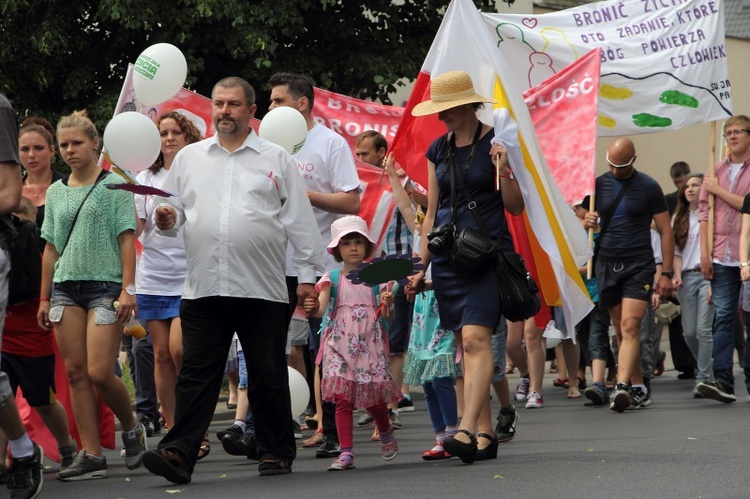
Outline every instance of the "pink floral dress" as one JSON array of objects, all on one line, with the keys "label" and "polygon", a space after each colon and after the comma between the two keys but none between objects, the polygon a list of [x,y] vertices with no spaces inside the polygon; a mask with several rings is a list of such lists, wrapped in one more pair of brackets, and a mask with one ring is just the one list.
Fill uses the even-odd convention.
[{"label": "pink floral dress", "polygon": [[[331,316],[331,321],[322,338],[321,391],[323,399],[327,401],[338,399],[348,400],[356,407],[370,407],[378,404],[398,401],[401,397],[400,389],[392,378],[389,367],[389,355],[386,334],[380,320],[376,318],[377,306],[372,288],[364,285],[355,285],[345,278],[340,278],[337,287],[337,297],[331,296],[335,301],[335,309]],[[318,283],[318,287],[331,286],[331,276],[327,272]]]}]

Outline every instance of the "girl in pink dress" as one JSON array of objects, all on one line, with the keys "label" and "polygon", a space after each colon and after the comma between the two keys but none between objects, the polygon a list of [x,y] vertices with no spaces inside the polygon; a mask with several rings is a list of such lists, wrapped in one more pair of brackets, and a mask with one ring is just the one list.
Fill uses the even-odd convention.
[{"label": "girl in pink dress", "polygon": [[389,367],[389,356],[386,333],[380,319],[387,319],[392,312],[393,292],[385,284],[379,289],[360,284],[353,284],[345,276],[374,254],[377,246],[368,234],[366,222],[358,216],[346,216],[332,223],[332,240],[327,249],[340,262],[344,263],[343,269],[327,272],[318,283],[319,300],[305,299],[304,307],[307,312],[324,318],[321,345],[321,390],[323,399],[336,403],[336,423],[342,453],[327,469],[331,471],[354,469],[353,438],[353,412],[355,407],[364,407],[373,417],[380,433],[382,457],[386,460],[394,459],[398,450],[387,408],[388,402],[397,402],[401,397],[400,389],[392,378]]}]

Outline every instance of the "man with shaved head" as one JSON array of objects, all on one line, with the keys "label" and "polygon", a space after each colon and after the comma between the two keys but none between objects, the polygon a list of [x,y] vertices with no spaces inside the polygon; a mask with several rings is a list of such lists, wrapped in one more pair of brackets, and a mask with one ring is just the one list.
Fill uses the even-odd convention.
[{"label": "man with shaved head", "polygon": [[[611,396],[610,408],[618,412],[631,408],[647,407],[652,402],[641,372],[639,333],[641,322],[651,301],[653,291],[661,297],[672,296],[672,265],[674,245],[668,210],[661,187],[653,178],[633,168],[637,157],[633,142],[626,138],[618,138],[611,143],[606,158],[610,170],[596,179],[596,211],[587,213],[585,218],[587,228],[600,224],[601,229],[597,247],[595,268],[601,306],[609,310],[611,320],[616,332],[619,346],[618,363],[618,382]],[[652,219],[661,238],[662,272],[654,291],[653,286],[656,268],[650,230]]]}]

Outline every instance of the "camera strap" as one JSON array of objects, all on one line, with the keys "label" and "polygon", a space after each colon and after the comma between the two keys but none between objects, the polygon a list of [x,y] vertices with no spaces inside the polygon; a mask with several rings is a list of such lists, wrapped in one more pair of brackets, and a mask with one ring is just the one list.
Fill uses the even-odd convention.
[{"label": "camera strap", "polygon": [[[449,151],[451,151],[451,163],[449,164],[450,172],[452,213],[453,217],[452,222],[455,228],[455,218],[458,201],[456,191],[456,186],[455,177],[457,176],[462,190],[467,203],[467,207],[474,217],[480,229],[485,237],[492,239],[489,231],[483,219],[476,209],[477,205],[465,183],[464,172],[455,155],[455,138],[452,133],[449,139]],[[467,158],[466,169],[470,167],[479,140],[482,127],[482,122],[480,121],[476,130],[472,147]]]},{"label": "camera strap", "polygon": [[[472,201],[471,196],[464,184],[463,173],[460,162],[457,156],[457,148],[455,144],[455,135],[452,131],[447,138],[447,152],[445,160],[445,165],[450,171],[452,225],[455,231],[456,223],[456,216],[458,201],[456,190],[455,171],[458,170],[458,175],[461,182],[461,186],[465,194],[468,204],[469,209],[477,216],[472,210],[477,205]],[[469,169],[473,160],[477,147],[483,125],[482,121],[478,121],[477,127],[466,162],[466,169]],[[485,232],[488,234],[485,226]]]}]

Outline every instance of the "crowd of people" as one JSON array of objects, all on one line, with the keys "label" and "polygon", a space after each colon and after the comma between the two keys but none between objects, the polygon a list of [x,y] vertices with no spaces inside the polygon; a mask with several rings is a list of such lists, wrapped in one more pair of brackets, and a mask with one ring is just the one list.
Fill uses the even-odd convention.
[{"label": "crowd of people", "polygon": [[[361,191],[353,154],[344,138],[312,120],[313,81],[303,74],[279,73],[270,78],[271,107],[292,106],[304,116],[309,130],[304,146],[294,155],[259,137],[249,124],[257,109],[254,87],[240,77],[227,77],[215,84],[211,97],[215,135],[205,139],[186,115],[171,110],[153,118],[162,139],[157,161],[138,175],[137,181],[178,195],[167,199],[110,188],[125,181],[99,166],[101,138],[84,111],[64,116],[54,128],[44,118],[27,118],[18,130],[11,104],[0,94],[0,319],[3,323],[0,386],[0,481],[7,481],[14,499],[37,497],[42,488],[44,452],[60,460],[59,481],[105,479],[109,467],[102,449],[107,429],[100,424],[108,410],[121,424],[122,455],[129,470],[141,467],[176,484],[189,483],[197,462],[211,452],[208,430],[217,403],[230,349],[238,343],[239,393],[234,423],[217,435],[225,452],[257,460],[260,475],[288,474],[292,469],[302,428],[315,431],[302,447],[313,447],[317,458],[332,458],[328,471],[355,469],[353,429],[374,424],[383,459],[390,462],[400,452],[395,432],[403,427],[398,413],[413,410],[409,386],[422,388],[435,439],[421,457],[428,461],[457,457],[465,463],[497,458],[499,445],[515,438],[519,416],[514,401],[530,409],[543,409],[544,324],[552,318],[564,330],[562,314],[546,306],[527,321],[507,322],[499,310],[502,286],[491,258],[468,263],[460,258],[459,241],[486,240],[494,251],[517,252],[525,242],[511,235],[509,224],[525,210],[523,195],[508,158],[508,147],[478,113],[494,100],[476,93],[469,74],[456,70],[433,77],[429,99],[413,108],[414,116],[436,115],[447,130],[425,151],[426,187],[407,179],[379,132],[367,131],[356,139],[356,157],[387,174],[397,206],[380,247],[359,215]],[[571,207],[596,243],[591,276],[587,265],[580,269],[595,308],[576,328],[580,341],[563,340],[558,357],[565,368],[555,385],[568,388],[568,398],[620,412],[652,405],[651,379],[664,371],[659,320],[669,323],[672,356],[683,378],[695,378],[692,397],[736,402],[732,359],[750,314],[750,117],[734,116],[723,125],[728,155],[709,174],[692,173],[686,162],[675,163],[670,172],[678,191],[666,196],[656,181],[636,168],[636,145],[626,137],[611,141],[605,159],[610,170],[596,179],[596,197]],[[40,285],[32,299],[18,299],[10,271],[11,242],[31,226],[37,231]],[[417,255],[423,265],[403,286],[390,281],[363,287],[346,278],[374,256]],[[18,388],[55,438],[56,454],[32,441],[22,424],[13,398]],[[311,402],[302,414],[292,414],[287,365],[307,379]],[[131,370],[136,390],[135,414],[116,359],[124,337],[132,346]],[[141,338],[125,326],[135,317],[144,322],[149,335]],[[57,153],[71,170],[65,177],[51,167]],[[744,347],[740,356],[750,394],[750,360]],[[516,368],[521,376],[513,393],[506,376]],[[501,406],[493,423],[490,386]],[[64,362],[65,379],[55,376],[55,358]],[[164,433],[156,448],[149,450],[147,437]]]}]

